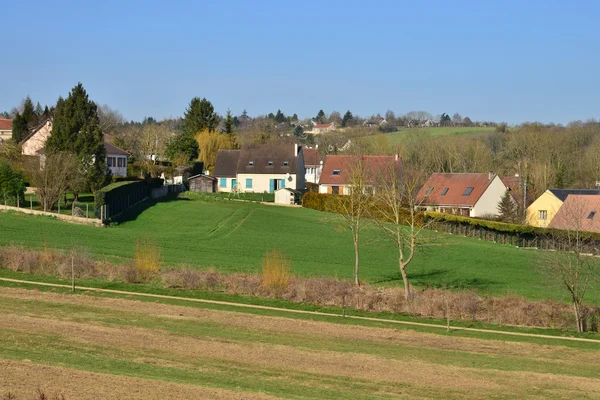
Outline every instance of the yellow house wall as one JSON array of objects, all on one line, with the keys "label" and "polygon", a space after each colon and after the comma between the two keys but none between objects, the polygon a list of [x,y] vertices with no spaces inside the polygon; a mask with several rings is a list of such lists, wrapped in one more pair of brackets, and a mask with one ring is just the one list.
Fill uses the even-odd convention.
[{"label": "yellow house wall", "polygon": [[[562,205],[564,203],[549,191],[546,191],[527,208],[526,219],[528,225],[539,227],[547,227],[550,223]],[[547,210],[547,220],[539,220],[539,210]]]}]

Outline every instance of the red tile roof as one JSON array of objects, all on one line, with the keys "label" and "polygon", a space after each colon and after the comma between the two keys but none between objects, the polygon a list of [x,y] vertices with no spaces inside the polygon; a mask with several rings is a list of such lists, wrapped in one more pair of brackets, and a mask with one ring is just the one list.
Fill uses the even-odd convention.
[{"label": "red tile roof", "polygon": [[319,129],[319,128],[322,129],[331,127],[333,124],[331,123],[327,123],[329,124],[316,124],[315,123],[314,128]]},{"label": "red tile roof", "polygon": [[316,148],[304,148],[302,149],[304,160],[304,164],[310,166],[316,166],[320,165],[321,158]]},{"label": "red tile roof", "polygon": [[[489,179],[489,173],[436,173],[431,175],[425,184],[418,193],[417,198],[420,203],[424,205],[436,205],[440,206],[444,205],[459,206],[474,206],[496,175]],[[465,190],[470,187],[473,188],[470,194],[464,196]]]},{"label": "red tile roof", "polygon": [[12,119],[10,119],[0,118],[0,130],[12,130]]},{"label": "red tile roof", "polygon": [[[363,160],[365,168],[367,172],[367,181],[374,184],[379,175],[385,172],[385,168],[396,162],[399,166],[401,161],[394,156],[364,156],[342,155],[328,155],[325,160],[322,173],[320,179],[319,184],[334,185],[344,185],[348,183],[349,175],[349,170],[353,162],[359,157]],[[334,175],[335,170],[339,170],[338,174]]]},{"label": "red tile roof", "polygon": [[577,231],[600,232],[600,195],[576,195],[570,194],[566,199],[552,220],[549,225],[550,228]]}]

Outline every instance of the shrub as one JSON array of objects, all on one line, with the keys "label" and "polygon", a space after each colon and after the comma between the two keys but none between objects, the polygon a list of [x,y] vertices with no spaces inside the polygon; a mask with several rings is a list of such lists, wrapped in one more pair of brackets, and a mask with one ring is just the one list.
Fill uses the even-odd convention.
[{"label": "shrub", "polygon": [[150,282],[158,277],[160,269],[160,251],[157,243],[149,238],[137,239],[134,258],[135,266],[135,270],[137,273],[137,278],[142,282]]},{"label": "shrub", "polygon": [[262,286],[269,289],[274,296],[279,297],[287,290],[290,282],[290,261],[286,256],[277,250],[273,249],[265,254],[262,271]]}]

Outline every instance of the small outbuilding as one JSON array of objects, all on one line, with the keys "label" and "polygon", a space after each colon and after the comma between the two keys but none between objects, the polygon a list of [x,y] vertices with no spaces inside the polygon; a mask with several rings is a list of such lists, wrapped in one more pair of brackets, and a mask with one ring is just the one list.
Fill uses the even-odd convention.
[{"label": "small outbuilding", "polygon": [[276,204],[291,205],[299,204],[301,197],[301,192],[290,188],[282,188],[275,191],[274,201]]},{"label": "small outbuilding", "polygon": [[189,177],[188,181],[189,191],[193,192],[214,193],[216,192],[217,178],[203,174],[200,174]]}]

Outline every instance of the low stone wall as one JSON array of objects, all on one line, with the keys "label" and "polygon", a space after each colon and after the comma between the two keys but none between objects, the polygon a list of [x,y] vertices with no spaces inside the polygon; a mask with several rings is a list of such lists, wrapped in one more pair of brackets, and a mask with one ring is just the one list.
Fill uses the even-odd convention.
[{"label": "low stone wall", "polygon": [[52,217],[68,222],[74,223],[101,227],[105,225],[99,219],[91,218],[86,218],[60,214],[56,213],[47,212],[15,207],[10,206],[0,205],[0,211],[11,211],[18,212],[26,214],[35,215],[47,216]]}]

